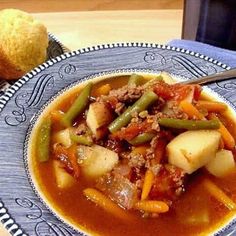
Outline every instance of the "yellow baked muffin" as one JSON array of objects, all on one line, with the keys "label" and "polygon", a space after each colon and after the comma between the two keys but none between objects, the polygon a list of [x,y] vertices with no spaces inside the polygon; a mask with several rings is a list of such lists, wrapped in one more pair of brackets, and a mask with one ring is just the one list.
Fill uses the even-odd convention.
[{"label": "yellow baked muffin", "polygon": [[22,76],[38,65],[44,62],[46,58],[46,51],[48,44],[48,36],[47,31],[45,26],[36,20],[29,14],[25,12],[15,9],[5,9],[0,11],[0,78],[7,79],[16,79]]}]

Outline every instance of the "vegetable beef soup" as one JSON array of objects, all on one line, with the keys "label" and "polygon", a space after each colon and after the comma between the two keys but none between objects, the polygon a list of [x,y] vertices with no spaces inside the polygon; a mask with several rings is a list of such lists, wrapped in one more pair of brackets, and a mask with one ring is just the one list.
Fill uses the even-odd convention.
[{"label": "vegetable beef soup", "polygon": [[192,235],[209,234],[229,221],[235,215],[236,203],[235,133],[235,125],[227,105],[205,95],[199,85],[188,85],[174,84],[172,78],[165,72],[155,75],[119,75],[104,79],[87,81],[70,89],[51,103],[40,116],[32,132],[30,146],[28,150],[30,168],[36,188],[48,205],[65,221],[76,228],[93,235],[114,236],[127,235],[131,236],[170,235]]}]

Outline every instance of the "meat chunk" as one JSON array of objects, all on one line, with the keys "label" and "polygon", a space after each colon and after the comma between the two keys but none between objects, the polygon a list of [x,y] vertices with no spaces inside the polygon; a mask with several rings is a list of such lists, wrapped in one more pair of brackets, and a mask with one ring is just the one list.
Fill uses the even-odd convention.
[{"label": "meat chunk", "polygon": [[142,86],[131,86],[133,87],[127,86],[122,86],[124,87],[115,90],[111,90],[108,96],[116,97],[117,98],[119,102],[131,103],[135,101],[143,95],[144,90]]}]

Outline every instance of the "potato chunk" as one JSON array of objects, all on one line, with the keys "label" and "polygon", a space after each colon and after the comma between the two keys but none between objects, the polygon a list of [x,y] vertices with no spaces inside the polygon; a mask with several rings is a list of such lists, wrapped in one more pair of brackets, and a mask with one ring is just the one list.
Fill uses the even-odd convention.
[{"label": "potato chunk", "polygon": [[54,134],[53,139],[53,140],[55,143],[59,143],[66,147],[67,148],[71,146],[72,144],[72,142],[70,136],[70,130],[68,127],[67,129],[61,130]]},{"label": "potato chunk", "polygon": [[172,140],[167,146],[167,154],[169,163],[170,163],[182,169],[189,174],[193,173],[194,171],[210,162],[214,158],[216,153],[218,149],[220,138],[221,136],[219,132],[215,130],[196,130],[192,131],[187,131],[179,135]]},{"label": "potato chunk", "polygon": [[83,174],[88,177],[95,178],[103,175],[112,170],[114,167],[118,162],[118,154],[108,149],[98,145],[94,145],[90,147],[81,145],[78,148],[78,163],[80,164]]},{"label": "potato chunk", "polygon": [[63,169],[60,162],[56,160],[53,160],[53,170],[55,175],[56,181],[56,185],[57,183],[58,188],[65,189],[70,187],[75,183],[75,179],[68,173]]},{"label": "potato chunk", "polygon": [[219,151],[216,154],[215,158],[209,162],[206,166],[206,169],[213,175],[217,177],[222,177],[230,173],[235,167],[235,161],[232,152],[228,150],[223,149]]},{"label": "potato chunk", "polygon": [[104,125],[108,125],[112,120],[112,114],[110,110],[106,105],[104,102],[95,102],[91,104],[90,104],[87,115],[86,122],[88,126],[91,130],[94,135],[95,135],[98,139],[100,135],[99,131],[99,128],[103,127]]}]

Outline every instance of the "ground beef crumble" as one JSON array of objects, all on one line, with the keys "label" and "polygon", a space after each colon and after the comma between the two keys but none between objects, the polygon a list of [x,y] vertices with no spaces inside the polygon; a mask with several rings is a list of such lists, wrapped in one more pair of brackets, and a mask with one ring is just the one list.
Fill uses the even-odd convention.
[{"label": "ground beef crumble", "polygon": [[166,103],[166,108],[163,112],[163,113],[168,116],[167,117],[171,118],[184,119],[188,119],[188,115],[182,111],[177,102],[175,101],[170,101]]},{"label": "ground beef crumble", "polygon": [[128,156],[129,161],[128,164],[131,167],[140,168],[145,165],[146,160],[145,159],[143,155],[138,153],[135,153],[131,152]]},{"label": "ground beef crumble", "polygon": [[111,90],[109,94],[106,96],[110,96],[115,97],[117,98],[119,102],[130,103],[131,103],[135,101],[139,98],[141,97],[144,92],[144,88],[141,86],[129,86],[127,85],[115,90]]}]

